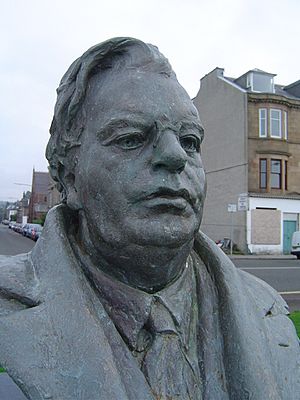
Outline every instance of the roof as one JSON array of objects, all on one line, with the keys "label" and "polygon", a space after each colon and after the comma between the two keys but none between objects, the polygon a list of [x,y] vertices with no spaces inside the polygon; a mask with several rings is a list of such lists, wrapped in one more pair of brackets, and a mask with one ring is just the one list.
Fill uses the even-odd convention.
[{"label": "roof", "polygon": [[277,76],[275,75],[277,74],[270,73],[257,68],[253,68],[255,69],[252,69],[243,74],[242,76],[246,75],[251,72],[254,72],[259,73],[273,77]]},{"label": "roof", "polygon": [[[275,91],[274,95],[275,94],[286,97],[291,99],[295,99],[299,100],[300,96],[298,96],[298,93],[300,93],[300,80],[297,81],[285,86],[284,85],[276,84],[274,86]],[[242,86],[241,82],[243,82],[246,76],[251,72],[253,72],[266,75],[271,77],[275,77],[276,75],[277,74],[270,73],[257,68],[255,68],[248,71],[237,78],[235,78],[224,76],[224,78],[240,87],[241,88],[248,91],[249,92],[253,92],[248,88],[246,88],[246,85]]]},{"label": "roof", "polygon": [[299,100],[299,97],[295,96],[291,93],[286,90],[287,86],[284,86],[275,84],[275,94],[287,97],[292,99],[296,99]]}]

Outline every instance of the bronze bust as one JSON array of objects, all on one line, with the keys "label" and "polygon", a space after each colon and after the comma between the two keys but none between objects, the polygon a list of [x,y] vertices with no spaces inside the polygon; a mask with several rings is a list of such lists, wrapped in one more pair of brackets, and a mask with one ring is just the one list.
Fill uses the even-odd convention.
[{"label": "bronze bust", "polygon": [[136,400],[172,399],[189,400],[294,400],[299,399],[299,346],[294,327],[287,317],[287,306],[283,299],[267,284],[235,268],[229,259],[212,241],[199,231],[206,188],[200,150],[204,132],[197,112],[185,90],[181,87],[167,59],[153,46],[131,38],[114,38],[91,48],[72,64],[61,81],[46,154],[49,161],[51,173],[63,195],[63,203],[49,212],[43,234],[30,254],[0,258],[0,362],[29,399]]}]

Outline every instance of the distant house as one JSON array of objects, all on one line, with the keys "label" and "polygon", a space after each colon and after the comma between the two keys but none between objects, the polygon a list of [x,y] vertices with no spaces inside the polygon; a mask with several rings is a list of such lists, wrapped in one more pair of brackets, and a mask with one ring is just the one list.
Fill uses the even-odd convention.
[{"label": "distant house", "polygon": [[32,222],[33,220],[41,218],[44,214],[48,212],[48,190],[50,181],[50,177],[48,172],[38,172],[33,169],[32,182],[32,186],[31,195],[29,203],[29,222]]},{"label": "distant house", "polygon": [[[201,79],[201,87],[193,102],[199,111],[205,130],[205,137],[202,149],[203,160],[207,175],[208,191],[203,220],[202,229],[215,240],[230,236],[231,220],[233,224],[233,240],[242,250],[257,253],[289,253],[291,245],[291,236],[294,231],[299,229],[300,211],[300,80],[286,86],[274,84],[275,75],[258,69],[251,70],[237,78],[224,77],[224,69],[216,68]],[[227,211],[230,204],[240,205],[241,210],[232,214]]]},{"label": "distant house", "polygon": [[18,203],[17,222],[20,223],[24,224],[27,222],[29,215],[29,204],[31,195],[30,191],[25,192],[27,193],[23,192],[23,196],[22,198]]},{"label": "distant house", "polygon": [[6,207],[6,216],[5,214],[6,219],[10,221],[14,219],[12,218],[15,216],[17,216],[18,208],[17,201],[16,203],[10,204]]}]

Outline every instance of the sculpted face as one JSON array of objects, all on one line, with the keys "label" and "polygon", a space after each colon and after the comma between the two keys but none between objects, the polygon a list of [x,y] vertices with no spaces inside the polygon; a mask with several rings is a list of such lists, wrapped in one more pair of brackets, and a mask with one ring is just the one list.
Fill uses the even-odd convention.
[{"label": "sculpted face", "polygon": [[205,177],[200,154],[200,145],[202,138],[202,130],[197,113],[189,97],[177,81],[156,73],[132,71],[111,74],[109,70],[104,78],[96,75],[90,80],[84,106],[86,111],[86,125],[81,137],[79,160],[75,174],[75,187],[86,218],[92,241],[96,247],[99,241],[110,243],[115,249],[132,243],[143,246],[164,246],[175,247],[191,240],[200,223],[205,192]]}]

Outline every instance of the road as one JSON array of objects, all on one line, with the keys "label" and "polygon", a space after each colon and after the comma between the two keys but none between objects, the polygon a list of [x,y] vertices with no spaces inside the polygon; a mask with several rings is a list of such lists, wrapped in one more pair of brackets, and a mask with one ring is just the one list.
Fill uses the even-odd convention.
[{"label": "road", "polygon": [[22,253],[26,253],[30,251],[34,245],[35,242],[28,238],[24,237],[20,234],[13,231],[6,226],[0,223],[0,255],[14,255]]},{"label": "road", "polygon": [[273,287],[282,295],[289,305],[291,311],[300,310],[300,261],[295,258],[290,258],[274,259],[270,258],[266,259],[260,259],[256,257],[252,259],[240,257],[242,258],[235,258],[232,260],[237,267],[262,279]]}]

